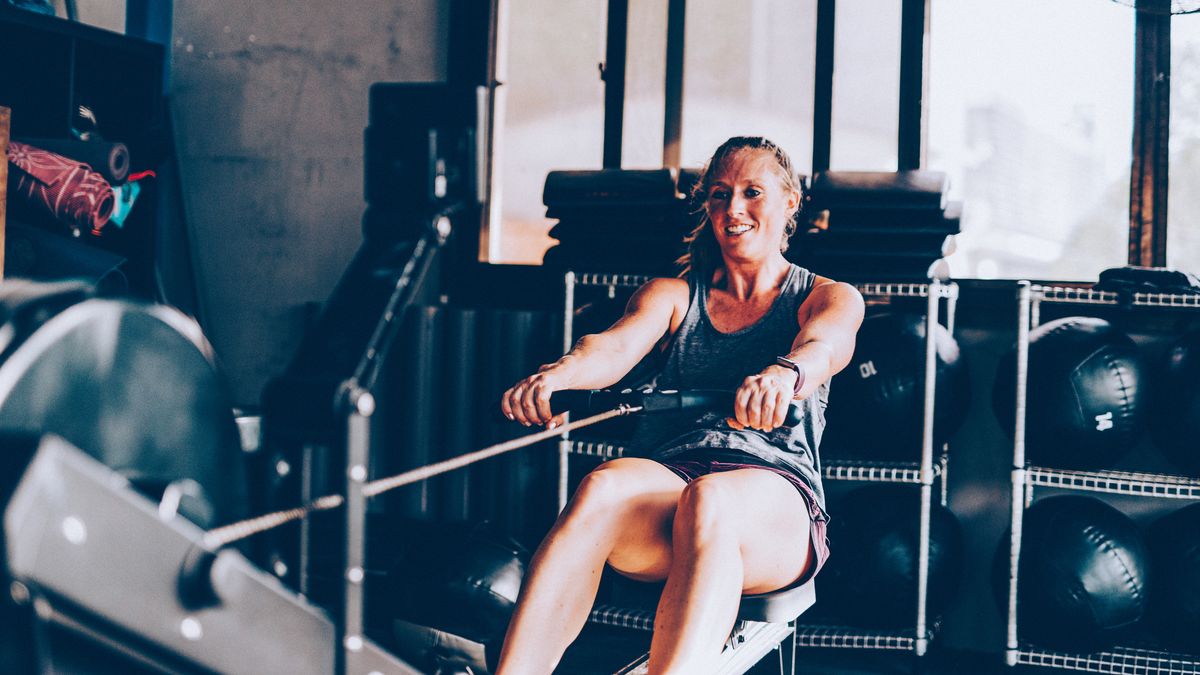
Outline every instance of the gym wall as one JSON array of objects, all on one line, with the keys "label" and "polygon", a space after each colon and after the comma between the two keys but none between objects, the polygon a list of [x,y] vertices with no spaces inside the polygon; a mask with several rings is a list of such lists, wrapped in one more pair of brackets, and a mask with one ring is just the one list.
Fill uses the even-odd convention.
[{"label": "gym wall", "polygon": [[376,81],[437,81],[445,78],[449,9],[438,0],[362,0],[350,10],[335,3],[297,3],[281,0],[246,3],[233,0],[175,3],[172,47],[172,104],[199,286],[208,324],[204,327],[226,367],[235,403],[255,406],[267,378],[281,372],[298,344],[305,318],[305,303],[324,301],[360,243],[363,202],[362,134],[367,122],[368,86]]}]

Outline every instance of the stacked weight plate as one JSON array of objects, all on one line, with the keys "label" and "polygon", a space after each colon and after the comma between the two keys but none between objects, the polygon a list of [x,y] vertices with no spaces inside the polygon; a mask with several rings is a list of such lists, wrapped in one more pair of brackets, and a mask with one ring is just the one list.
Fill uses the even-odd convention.
[{"label": "stacked weight plate", "polygon": [[787,257],[819,274],[842,280],[924,281],[949,276],[944,258],[954,251],[954,235],[959,234],[962,209],[961,202],[947,202],[948,179],[944,173],[922,170],[896,172],[855,172],[835,171],[818,173],[814,177],[806,210],[807,220],[815,224],[793,238]]},{"label": "stacked weight plate", "polygon": [[558,220],[549,233],[558,243],[546,252],[543,262],[547,267],[584,272],[631,273],[653,275],[675,275],[675,261],[683,252],[682,241],[693,223],[684,195],[680,194],[678,174],[672,169],[644,170],[603,169],[582,171],[553,171],[548,174],[543,195],[548,217]]}]

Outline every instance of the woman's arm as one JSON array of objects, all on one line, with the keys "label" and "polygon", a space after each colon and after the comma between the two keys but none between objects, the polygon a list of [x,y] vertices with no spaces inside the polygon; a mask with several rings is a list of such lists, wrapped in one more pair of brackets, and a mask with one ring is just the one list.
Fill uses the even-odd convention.
[{"label": "woman's arm", "polygon": [[678,327],[688,304],[688,285],[683,279],[653,279],[636,291],[629,301],[624,315],[611,327],[603,332],[582,337],[568,353],[553,363],[544,365],[534,374],[522,380],[505,392],[501,399],[501,410],[508,418],[526,425],[554,423],[549,404],[551,392],[568,389],[594,389],[607,387],[617,382],[651,351],[658,342]]},{"label": "woman's arm", "polygon": [[[735,397],[735,419],[739,425],[768,431],[782,425],[791,400],[805,398],[847,365],[853,356],[856,334],[864,316],[864,305],[861,295],[855,287],[849,284],[818,278],[817,284],[798,310],[799,331],[788,354],[781,355],[797,364],[799,372],[785,365],[771,365],[759,373],[745,378]],[[794,389],[797,381],[802,378],[799,390]]]}]

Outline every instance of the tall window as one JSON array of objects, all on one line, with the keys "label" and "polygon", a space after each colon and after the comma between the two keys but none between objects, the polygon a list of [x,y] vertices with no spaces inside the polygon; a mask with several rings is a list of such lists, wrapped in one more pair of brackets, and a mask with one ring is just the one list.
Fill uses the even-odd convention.
[{"label": "tall window", "polygon": [[957,252],[949,258],[955,277],[1095,280],[1100,270],[1125,264],[1132,129],[1134,12],[1118,4],[1088,0],[936,0],[932,5],[928,168],[948,171],[952,180],[952,197],[964,200],[963,228]]},{"label": "tall window", "polygon": [[498,60],[497,116],[494,122],[495,136],[493,207],[489,225],[487,258],[489,262],[539,264],[545,251],[554,242],[546,235],[553,222],[545,218],[542,192],[547,172],[554,169],[599,168],[602,162],[603,122],[603,85],[598,76],[598,64],[604,60],[606,3],[556,0],[523,0],[508,4],[508,14],[502,19]]},{"label": "tall window", "polygon": [[816,0],[746,0],[740,3],[723,0],[688,0],[686,10],[683,118],[681,160],[684,167],[700,167],[721,142],[734,135],[761,135],[769,137],[788,151],[799,171],[807,172],[811,164],[812,142]]},{"label": "tall window", "polygon": [[625,93],[622,140],[622,167],[630,169],[658,168],[662,166],[665,111],[665,61],[667,29],[667,0],[629,0]]},{"label": "tall window", "polygon": [[1171,112],[1170,123],[1167,252],[1168,266],[1200,274],[1200,190],[1196,190],[1200,177],[1200,15],[1179,15],[1171,18]]},{"label": "tall window", "polygon": [[899,0],[839,0],[836,5],[835,18],[834,59],[835,69],[831,113],[830,169],[895,171],[897,167],[901,4]]}]

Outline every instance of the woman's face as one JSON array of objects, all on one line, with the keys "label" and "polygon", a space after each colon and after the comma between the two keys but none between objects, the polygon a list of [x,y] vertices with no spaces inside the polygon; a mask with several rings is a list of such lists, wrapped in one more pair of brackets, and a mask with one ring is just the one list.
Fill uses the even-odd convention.
[{"label": "woman's face", "polygon": [[745,149],[728,156],[712,178],[706,199],[706,208],[717,241],[724,255],[734,261],[766,260],[770,255],[779,254],[788,220],[799,204],[800,194],[787,187],[781,175],[781,169],[773,154],[765,150]]}]

